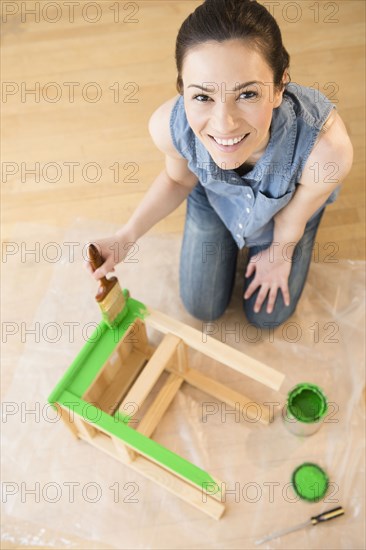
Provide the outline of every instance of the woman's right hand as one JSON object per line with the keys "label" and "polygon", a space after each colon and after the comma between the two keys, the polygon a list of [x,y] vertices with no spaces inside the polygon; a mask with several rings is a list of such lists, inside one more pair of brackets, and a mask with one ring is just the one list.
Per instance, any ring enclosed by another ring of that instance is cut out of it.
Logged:
{"label": "woman's right hand", "polygon": [[103,263],[97,270],[93,271],[91,264],[85,257],[84,261],[84,266],[97,281],[109,273],[115,271],[114,266],[123,261],[129,251],[131,240],[122,231],[112,236],[91,241],[87,244],[94,244],[98,250],[103,259]]}

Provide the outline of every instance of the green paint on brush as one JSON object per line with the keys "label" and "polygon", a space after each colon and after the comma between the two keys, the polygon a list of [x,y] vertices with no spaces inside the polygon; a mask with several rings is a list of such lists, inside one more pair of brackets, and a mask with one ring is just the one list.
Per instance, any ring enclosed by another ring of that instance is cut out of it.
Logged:
{"label": "green paint on brush", "polygon": [[[132,303],[128,303],[130,297],[128,289],[123,289],[122,291],[126,305],[113,321],[111,323],[106,311],[101,310],[102,315],[102,319],[105,323],[110,329],[114,329],[121,324],[122,320],[128,315],[129,307],[135,308],[138,306]],[[132,311],[134,318],[136,318],[136,311]],[[147,307],[143,306],[145,309]]]}
{"label": "green paint on brush", "polygon": [[102,319],[109,329],[113,329],[117,327],[125,317],[127,315],[128,311],[128,307],[127,304],[112,322],[110,322],[107,314],[103,311],[101,311],[102,315]]}

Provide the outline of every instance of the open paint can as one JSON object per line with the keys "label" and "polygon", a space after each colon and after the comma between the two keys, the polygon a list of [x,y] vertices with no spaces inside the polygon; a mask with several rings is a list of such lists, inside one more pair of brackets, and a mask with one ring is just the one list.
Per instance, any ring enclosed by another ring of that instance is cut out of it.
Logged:
{"label": "open paint can", "polygon": [[321,389],[316,385],[308,383],[301,383],[296,386],[288,393],[286,405],[283,412],[283,419],[287,428],[294,434],[302,436],[309,436],[316,432],[320,427],[325,417],[328,407],[326,397]]}

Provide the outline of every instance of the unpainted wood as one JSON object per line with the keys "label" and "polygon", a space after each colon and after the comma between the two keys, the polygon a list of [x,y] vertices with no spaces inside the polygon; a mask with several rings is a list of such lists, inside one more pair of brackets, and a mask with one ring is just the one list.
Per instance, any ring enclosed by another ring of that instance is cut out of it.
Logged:
{"label": "unpainted wood", "polygon": [[138,376],[149,357],[150,353],[145,324],[139,319],[136,319],[128,328],[123,336],[87,390],[82,397],[85,400],[96,405],[100,409],[109,414],[113,414],[118,407],[121,401],[132,385]]}
{"label": "unpainted wood", "polygon": [[[215,380],[203,374],[197,370],[190,367],[186,372],[182,374],[184,381],[221,401],[225,402],[233,408],[238,404],[243,418],[247,418],[253,422],[260,422],[266,425],[270,423],[269,414],[261,404]],[[173,367],[170,371],[178,373]]]}
{"label": "unpainted wood", "polygon": [[[172,472],[144,456],[137,454],[136,458],[130,462],[126,462],[123,454],[119,454],[113,444],[110,437],[100,437],[99,435],[91,441],[86,440],[95,447],[115,458],[154,482],[163,487],[181,499],[217,520],[223,515],[226,506],[221,502],[223,493],[219,495],[213,495],[189,483]],[[215,480],[221,488],[224,484]],[[82,435],[81,439],[86,439]]]}
{"label": "unpainted wood", "polygon": [[56,407],[62,421],[67,428],[72,434],[76,439],[79,439],[79,434],[76,426],[75,423],[71,420],[70,415],[70,410],[55,402],[54,404]]}
{"label": "unpainted wood", "polygon": [[[102,449],[104,451],[122,461],[122,454],[118,455],[116,450],[112,442],[110,433],[98,425],[98,431],[94,438],[89,438],[87,433],[80,433],[80,438],[86,440],[91,444]],[[167,466],[163,466],[156,460],[142,451],[133,447],[132,445],[125,445],[130,449],[135,452],[138,456],[145,457],[148,461],[153,463],[160,467],[161,471],[165,471],[171,473],[174,477],[178,478],[191,487],[197,488],[197,485],[193,483],[189,480],[181,476],[176,472],[172,470]],[[209,496],[213,499],[221,502],[221,495],[224,493],[216,493]],[[211,476],[214,482],[221,488],[223,485],[222,481],[217,479],[216,477]],[[137,460],[136,459],[129,464],[132,468]]]}
{"label": "unpainted wood", "polygon": [[148,307],[149,314],[145,318],[145,323],[150,326],[164,333],[171,333],[182,339],[186,345],[223,364],[273,389],[278,390],[281,386],[284,379],[284,375],[278,371],[251,357],[201,332],[161,312]]}
{"label": "unpainted wood", "polygon": [[87,421],[83,418],[77,415],[74,415],[74,419],[73,421],[76,426],[77,431],[81,438],[81,436],[82,436],[90,442],[95,436],[98,432],[98,430],[94,425],[92,422]]}
{"label": "unpainted wood", "polygon": [[82,397],[84,400],[94,404],[103,411],[109,414],[113,414],[133,383],[136,379],[146,363],[146,358],[144,354],[134,348],[118,369],[108,361],[103,368],[115,374],[106,386],[103,376],[96,378]]}
{"label": "unpainted wood", "polygon": [[137,454],[136,452],[135,452],[126,445],[119,439],[117,437],[111,436],[112,441],[116,452],[117,454],[125,464],[130,464],[136,458]]}
{"label": "unpainted wood", "polygon": [[175,373],[171,373],[163,386],[145,414],[138,426],[136,430],[148,437],[150,437],[158,425],[166,411],[171,403],[184,380],[181,376],[176,375]]}
{"label": "unpainted wood", "polygon": [[119,410],[123,411],[128,403],[133,403],[136,407],[136,412],[141,406],[147,396],[157,381],[164,369],[168,367],[174,357],[177,347],[181,343],[181,339],[171,334],[166,334],[163,339],[128,393],[123,400]]}
{"label": "unpainted wood", "polygon": [[176,355],[176,367],[177,371],[183,373],[187,371],[188,367],[188,348],[185,342],[183,341],[182,341],[177,348]]}

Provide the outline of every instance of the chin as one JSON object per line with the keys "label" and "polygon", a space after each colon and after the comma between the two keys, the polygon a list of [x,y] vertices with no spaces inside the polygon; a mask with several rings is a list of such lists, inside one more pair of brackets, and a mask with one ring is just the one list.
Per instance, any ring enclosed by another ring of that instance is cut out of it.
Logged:
{"label": "chin", "polygon": [[217,156],[213,156],[211,152],[211,155],[215,163],[216,164],[223,170],[233,170],[239,168],[245,161],[246,160],[232,159],[233,160],[229,159],[218,158]]}

